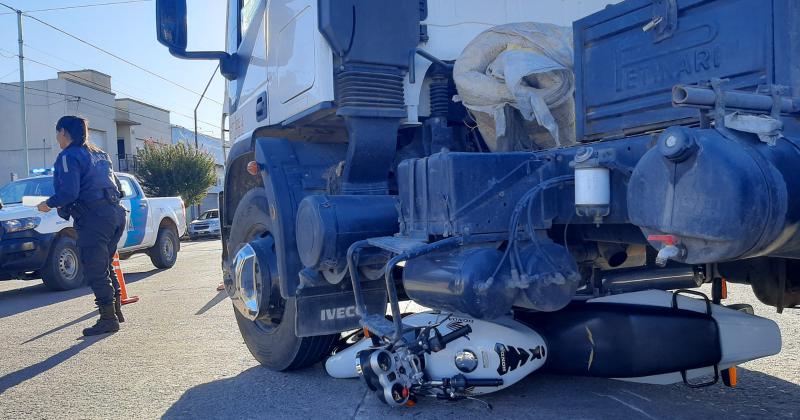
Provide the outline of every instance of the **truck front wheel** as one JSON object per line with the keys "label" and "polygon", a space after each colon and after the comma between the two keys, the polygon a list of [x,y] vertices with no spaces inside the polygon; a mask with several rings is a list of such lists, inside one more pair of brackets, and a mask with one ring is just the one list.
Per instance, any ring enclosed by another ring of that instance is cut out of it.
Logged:
{"label": "truck front wheel", "polygon": [[[300,369],[316,362],[328,354],[337,336],[333,335],[310,337],[297,337],[295,333],[295,299],[281,299],[277,284],[259,286],[273,289],[274,304],[269,317],[252,320],[245,317],[234,307],[234,311],[241,334],[250,352],[262,365],[277,371]],[[249,191],[242,199],[236,208],[230,233],[227,243],[228,254],[231,260],[244,245],[256,239],[270,234],[271,220],[268,215],[268,200],[264,188],[256,188]]]}

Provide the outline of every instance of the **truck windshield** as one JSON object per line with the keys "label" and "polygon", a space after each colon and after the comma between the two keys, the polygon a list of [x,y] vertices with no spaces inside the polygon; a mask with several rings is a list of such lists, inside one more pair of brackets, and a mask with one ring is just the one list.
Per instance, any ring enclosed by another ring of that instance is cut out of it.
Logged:
{"label": "truck windshield", "polygon": [[199,219],[200,220],[205,220],[218,218],[218,211],[214,210],[210,211],[207,211],[202,214]]}
{"label": "truck windshield", "polygon": [[22,196],[52,196],[54,193],[54,189],[52,177],[41,177],[39,178],[32,178],[15,181],[8,184],[0,188],[0,200],[4,205],[22,203]]}

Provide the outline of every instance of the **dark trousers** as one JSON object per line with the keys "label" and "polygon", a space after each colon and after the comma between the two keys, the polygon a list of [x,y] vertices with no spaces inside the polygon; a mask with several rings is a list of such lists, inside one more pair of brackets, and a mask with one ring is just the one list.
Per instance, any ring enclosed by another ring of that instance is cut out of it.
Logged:
{"label": "dark trousers", "polygon": [[84,276],[89,287],[94,291],[96,305],[101,306],[110,305],[114,303],[115,296],[119,295],[119,284],[112,263],[113,257],[126,224],[124,207],[110,203],[106,206],[97,206],[76,220],[75,225],[78,236],[77,243]]}

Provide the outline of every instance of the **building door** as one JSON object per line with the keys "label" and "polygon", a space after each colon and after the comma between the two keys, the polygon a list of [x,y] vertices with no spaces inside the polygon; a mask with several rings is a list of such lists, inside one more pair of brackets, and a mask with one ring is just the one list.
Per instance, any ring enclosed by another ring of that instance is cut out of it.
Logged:
{"label": "building door", "polygon": [[126,153],[125,145],[125,141],[124,138],[118,138],[117,141],[117,154],[119,159],[125,159]]}
{"label": "building door", "polygon": [[118,157],[117,170],[122,171],[128,171],[129,169],[127,168],[125,142],[124,138],[117,138],[117,155]]}

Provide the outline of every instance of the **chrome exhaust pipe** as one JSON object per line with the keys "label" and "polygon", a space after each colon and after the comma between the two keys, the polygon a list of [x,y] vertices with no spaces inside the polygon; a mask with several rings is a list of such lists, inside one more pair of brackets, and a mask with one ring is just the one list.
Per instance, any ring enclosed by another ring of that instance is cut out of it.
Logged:
{"label": "chrome exhaust pipe", "polygon": [[604,292],[615,294],[626,293],[650,289],[665,290],[683,289],[699,287],[706,280],[702,268],[695,266],[676,266],[676,267],[636,269],[609,270],[602,273],[602,284]]}

